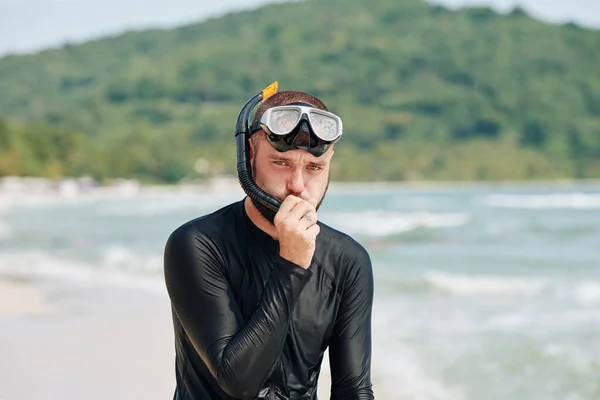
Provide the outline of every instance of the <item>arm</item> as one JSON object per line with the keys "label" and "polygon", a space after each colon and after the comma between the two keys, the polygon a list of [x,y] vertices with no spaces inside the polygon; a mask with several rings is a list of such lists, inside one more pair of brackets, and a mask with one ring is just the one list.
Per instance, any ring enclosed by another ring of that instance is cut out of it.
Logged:
{"label": "arm", "polygon": [[374,286],[371,260],[364,249],[348,273],[344,287],[340,307],[330,343],[329,352],[332,384],[331,391],[331,400],[374,399],[370,375],[371,371],[371,320]]}
{"label": "arm", "polygon": [[219,249],[214,242],[202,234],[188,229],[175,231],[167,242],[165,250],[165,280],[173,308],[197,352],[203,360],[222,389],[231,396],[237,398],[252,398],[257,395],[280,354],[288,327],[289,320],[296,301],[312,273],[280,257],[252,317],[245,323],[224,273],[224,262]]}

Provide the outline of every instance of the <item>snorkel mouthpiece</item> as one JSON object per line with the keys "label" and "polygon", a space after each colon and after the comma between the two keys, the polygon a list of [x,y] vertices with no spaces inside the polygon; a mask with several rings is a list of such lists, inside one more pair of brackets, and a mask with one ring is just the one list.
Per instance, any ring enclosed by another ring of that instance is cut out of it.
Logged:
{"label": "snorkel mouthpiece", "polygon": [[252,169],[250,159],[250,150],[248,142],[250,138],[249,119],[252,112],[256,105],[278,91],[278,82],[276,81],[248,100],[238,115],[235,134],[237,151],[237,169],[239,182],[242,188],[262,214],[269,222],[273,223],[275,215],[279,209],[281,202],[268,194],[258,187],[254,181],[252,175]]}

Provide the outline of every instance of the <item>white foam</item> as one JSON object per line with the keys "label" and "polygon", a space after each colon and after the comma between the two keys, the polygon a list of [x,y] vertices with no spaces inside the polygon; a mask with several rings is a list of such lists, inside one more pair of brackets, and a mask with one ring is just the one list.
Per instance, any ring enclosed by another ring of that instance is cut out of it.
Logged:
{"label": "white foam", "polygon": [[161,255],[152,255],[145,257],[140,257],[137,253],[126,247],[117,245],[110,245],[105,251],[101,265],[106,269],[120,271],[125,271],[133,273],[137,275],[156,275],[162,272],[163,262]]}
{"label": "white foam", "polygon": [[377,389],[386,394],[393,394],[397,398],[401,398],[425,400],[461,400],[465,398],[461,391],[456,388],[452,388],[434,377],[427,369],[422,366],[417,355],[409,348],[397,342],[388,342],[383,345],[384,349],[379,350],[375,349],[373,355],[376,365],[381,365],[384,377],[377,387]]}
{"label": "white foam", "polygon": [[[128,269],[123,269],[121,264],[115,263],[117,257],[113,255],[117,250],[108,251],[106,259],[99,264],[87,263],[56,257],[42,251],[32,251],[24,253],[16,253],[0,257],[0,273],[8,276],[27,279],[32,278],[47,278],[86,283],[108,283],[128,288],[141,289],[163,295],[167,294],[161,275],[154,273],[147,274],[139,273],[141,271],[155,270],[154,267],[145,266],[146,260],[138,260],[133,262]],[[157,260],[150,260],[151,264],[156,264]]]}
{"label": "white foam", "polygon": [[469,220],[469,215],[461,213],[433,213],[425,212],[405,213],[373,211],[367,211],[358,213],[329,213],[324,216],[323,221],[335,228],[350,234],[359,234],[371,236],[387,236],[395,234],[407,232],[420,228],[432,229],[461,226],[467,224]]}
{"label": "white foam", "polygon": [[10,225],[7,222],[0,220],[0,241],[6,240],[11,238],[13,235],[12,229]]}
{"label": "white foam", "polygon": [[99,204],[96,212],[101,215],[105,216],[134,217],[144,217],[162,215],[166,215],[174,212],[191,209],[195,210],[208,209],[214,209],[225,205],[241,198],[227,195],[214,195],[210,196],[204,195],[179,195],[175,193],[161,195],[160,197],[154,196],[147,198],[142,202],[138,201],[131,201],[109,204],[105,203]]}
{"label": "white foam", "polygon": [[579,349],[571,346],[568,346],[555,343],[547,343],[542,349],[542,353],[546,356],[553,358],[559,359],[561,363],[568,362],[578,370],[584,372],[588,371],[593,361],[590,357]]}
{"label": "white foam", "polygon": [[521,328],[524,326],[531,325],[532,323],[532,316],[522,312],[517,313],[511,313],[507,314],[495,315],[491,316],[487,322],[487,326],[491,328],[506,330],[513,330]]}
{"label": "white foam", "polygon": [[589,329],[592,325],[597,327],[600,320],[600,314],[597,309],[592,307],[584,309],[559,309],[543,311],[539,309],[535,310],[523,310],[512,313],[506,313],[490,316],[485,324],[488,328],[511,331],[521,331],[525,328],[530,331],[534,330],[544,332],[552,331],[557,332],[563,330],[571,333],[575,329],[580,329],[579,326]]}
{"label": "white foam", "polygon": [[578,193],[555,193],[551,194],[527,195],[505,194],[494,194],[487,196],[482,199],[483,203],[491,207],[529,209],[600,209],[600,194]]}
{"label": "white foam", "polygon": [[573,296],[576,301],[580,304],[584,306],[593,306],[600,305],[600,282],[595,282],[589,281],[578,284],[573,290]]}
{"label": "white foam", "polygon": [[57,193],[0,193],[3,197],[0,203],[0,213],[5,212],[7,210],[16,206],[21,207],[42,208],[62,204],[70,204],[93,200],[99,199],[101,197],[90,194],[85,197],[76,195],[72,195]]}
{"label": "white foam", "polygon": [[382,398],[390,398],[429,400],[464,400],[464,395],[458,388],[450,386],[439,378],[433,370],[424,367],[422,360],[416,352],[398,336],[398,332],[403,330],[396,325],[399,320],[404,320],[415,311],[404,306],[396,300],[376,298],[374,302],[373,315],[373,376],[375,380],[376,394]]}
{"label": "white foam", "polygon": [[534,296],[547,287],[546,280],[535,278],[507,277],[503,276],[482,276],[451,274],[443,272],[430,272],[425,273],[425,279],[439,289],[446,292],[456,295],[470,296],[471,295],[513,295]]}
{"label": "white foam", "polygon": [[11,204],[4,196],[0,196],[0,215],[4,214],[10,208]]}

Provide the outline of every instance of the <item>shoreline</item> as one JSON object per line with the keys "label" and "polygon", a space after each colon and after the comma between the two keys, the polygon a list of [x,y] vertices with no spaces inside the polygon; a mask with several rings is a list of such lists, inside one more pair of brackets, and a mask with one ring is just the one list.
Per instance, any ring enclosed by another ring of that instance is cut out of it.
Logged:
{"label": "shoreline", "polygon": [[[239,185],[238,177],[233,175],[223,175],[206,179],[184,180],[173,183],[149,183],[133,178],[116,178],[102,182],[96,181],[87,176],[77,177],[50,178],[31,176],[0,176],[0,192],[7,187],[11,191],[11,186],[18,189],[26,186],[39,190],[75,190],[77,185],[81,190],[90,191],[101,189],[135,190],[137,188],[162,188],[185,187],[205,187],[212,188],[222,186]],[[366,186],[372,185],[409,186],[415,185],[420,186],[483,185],[518,185],[543,184],[554,185],[577,184],[600,184],[600,178],[561,178],[559,179],[532,179],[522,180],[514,179],[492,180],[429,180],[425,179],[417,180],[332,180],[330,184],[338,186],[353,186],[357,185]]]}
{"label": "shoreline", "polygon": [[[0,274],[0,328],[0,354],[4,355],[0,367],[0,399],[15,400],[42,398],[49,400],[62,400],[66,398],[85,398],[91,400],[102,400],[108,398],[141,398],[151,400],[172,398],[175,388],[175,355],[170,304],[167,296],[139,289],[124,288],[107,283],[70,281],[58,278],[20,279]],[[319,377],[318,396],[324,399],[329,398],[331,383],[328,352],[326,352]],[[385,381],[377,381],[377,370],[373,368],[374,390],[379,386],[385,387]],[[375,393],[382,399],[388,399],[390,395],[383,390]]]}
{"label": "shoreline", "polygon": [[[237,177],[227,176],[204,181],[193,181],[170,184],[146,184],[133,180],[122,179],[110,184],[81,184],[77,179],[67,179],[60,181],[38,178],[0,177],[0,215],[15,205],[24,206],[34,206],[58,203],[85,202],[118,198],[134,198],[140,196],[185,195],[234,195],[245,196]],[[576,180],[565,179],[561,180],[497,181],[330,181],[329,193],[356,191],[363,192],[377,190],[424,190],[479,189],[486,188],[494,190],[514,189],[547,189],[560,191],[571,189],[575,191],[600,188],[600,179],[586,179]],[[0,237],[4,228],[0,222]]]}
{"label": "shoreline", "polygon": [[0,335],[0,352],[2,359],[0,366],[0,399],[7,400],[84,398],[88,399],[125,398],[163,399],[172,397],[175,388],[173,335],[169,302],[161,296],[140,290],[126,289],[104,284],[75,282],[59,279],[16,280],[5,276],[0,276]]}
{"label": "shoreline", "polygon": [[[89,282],[85,283],[53,278],[24,280],[0,275],[0,354],[4,355],[0,367],[0,400],[20,400],[39,398],[54,400],[69,398],[84,398],[92,400],[111,398],[141,398],[152,400],[172,398],[175,388],[175,353],[170,304],[167,296],[138,289],[125,288],[105,283]],[[328,358],[326,353],[319,380],[319,398],[329,398],[330,382]]]}

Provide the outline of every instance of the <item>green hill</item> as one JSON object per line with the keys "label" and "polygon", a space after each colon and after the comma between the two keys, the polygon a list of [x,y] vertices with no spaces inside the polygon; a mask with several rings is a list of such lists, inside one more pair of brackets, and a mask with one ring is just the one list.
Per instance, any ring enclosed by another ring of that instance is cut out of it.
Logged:
{"label": "green hill", "polygon": [[3,57],[0,63],[0,175],[59,176],[89,174],[98,178],[127,177],[166,182],[199,176],[193,167],[200,156],[210,161],[210,174],[235,173],[235,145],[233,134],[236,115],[247,98],[277,79],[281,89],[299,89],[315,94],[344,119],[345,134],[336,151],[337,162],[331,178],[341,180],[480,179],[484,180],[578,178],[600,177],[600,31],[583,29],[574,24],[550,25],[534,20],[519,8],[505,15],[481,7],[453,11],[418,0],[320,0],[272,5],[174,29],[132,32],[79,45],[68,45],[31,55]]}

